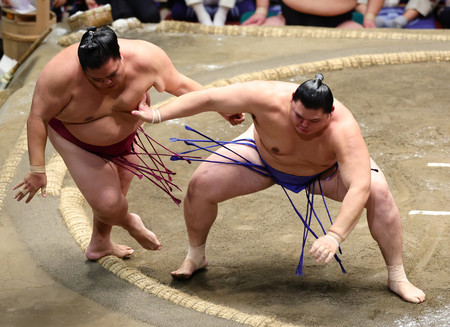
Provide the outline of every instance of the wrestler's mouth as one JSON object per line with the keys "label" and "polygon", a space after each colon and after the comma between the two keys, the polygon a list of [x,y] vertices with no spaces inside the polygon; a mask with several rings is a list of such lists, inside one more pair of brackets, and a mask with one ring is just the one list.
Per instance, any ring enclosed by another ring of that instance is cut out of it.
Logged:
{"label": "wrestler's mouth", "polygon": [[298,128],[301,133],[308,133],[309,131],[309,129],[308,128],[304,128],[300,127]]}

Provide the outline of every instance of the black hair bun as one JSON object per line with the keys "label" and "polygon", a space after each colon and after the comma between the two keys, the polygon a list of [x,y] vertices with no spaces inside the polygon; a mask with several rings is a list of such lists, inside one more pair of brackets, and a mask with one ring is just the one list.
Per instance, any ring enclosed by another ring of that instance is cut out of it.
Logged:
{"label": "black hair bun", "polygon": [[317,73],[315,76],[315,78],[320,80],[323,81],[324,79],[324,75],[321,73]]}

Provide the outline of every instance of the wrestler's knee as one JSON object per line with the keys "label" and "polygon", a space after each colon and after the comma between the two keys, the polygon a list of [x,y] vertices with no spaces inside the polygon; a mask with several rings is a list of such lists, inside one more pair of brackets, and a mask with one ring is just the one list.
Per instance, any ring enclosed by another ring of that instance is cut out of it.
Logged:
{"label": "wrestler's knee", "polygon": [[196,199],[201,198],[206,201],[213,202],[215,201],[215,195],[219,188],[216,182],[213,174],[208,170],[204,170],[200,171],[197,171],[192,177],[189,183],[188,189],[186,195],[186,200],[190,201]]}
{"label": "wrestler's knee", "polygon": [[378,179],[373,179],[372,182],[369,199],[366,207],[369,212],[368,216],[373,217],[375,224],[390,225],[397,223],[400,216],[398,208],[395,202],[392,194],[387,183],[384,179],[376,180]]}
{"label": "wrestler's knee", "polygon": [[384,205],[388,205],[393,203],[394,201],[392,194],[386,181],[384,178],[372,178],[370,192],[369,200],[368,203],[375,202],[377,206]]}
{"label": "wrestler's knee", "polygon": [[105,192],[100,196],[98,196],[95,200],[90,202],[92,209],[98,214],[105,217],[109,217],[112,219],[118,217],[123,217],[127,213],[128,207],[127,201],[126,201],[121,193],[116,191],[112,192]]}

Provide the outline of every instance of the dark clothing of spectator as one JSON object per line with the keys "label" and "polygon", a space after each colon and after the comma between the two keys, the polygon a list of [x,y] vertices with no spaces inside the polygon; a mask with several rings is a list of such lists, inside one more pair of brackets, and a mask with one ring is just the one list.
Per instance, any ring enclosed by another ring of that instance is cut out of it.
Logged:
{"label": "dark clothing of spectator", "polygon": [[352,11],[340,15],[334,16],[320,16],[302,13],[294,10],[282,3],[282,13],[286,21],[286,25],[299,25],[303,26],[326,27],[336,27],[342,23],[347,21],[352,20]]}

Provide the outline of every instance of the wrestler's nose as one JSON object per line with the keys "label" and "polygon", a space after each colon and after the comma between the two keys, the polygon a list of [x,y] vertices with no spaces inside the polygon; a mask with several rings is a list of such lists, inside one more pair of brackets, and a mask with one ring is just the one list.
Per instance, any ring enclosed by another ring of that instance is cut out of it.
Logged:
{"label": "wrestler's nose", "polygon": [[112,78],[107,78],[109,79],[105,79],[103,83],[105,87],[112,85],[114,81],[113,80]]}
{"label": "wrestler's nose", "polygon": [[306,119],[303,119],[300,123],[301,127],[305,128],[309,127],[309,123],[308,122]]}

